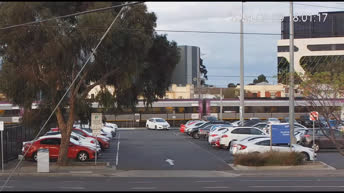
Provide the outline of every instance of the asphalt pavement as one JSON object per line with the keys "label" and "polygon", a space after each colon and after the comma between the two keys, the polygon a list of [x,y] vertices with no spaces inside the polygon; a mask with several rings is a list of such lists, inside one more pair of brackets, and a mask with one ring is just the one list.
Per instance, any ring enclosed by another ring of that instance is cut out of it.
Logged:
{"label": "asphalt pavement", "polygon": [[139,129],[135,130],[125,130],[119,131],[118,144],[119,142],[119,150],[116,156],[118,159],[118,164],[116,167],[121,170],[222,170],[232,170],[232,169],[227,162],[217,155],[203,148],[186,138],[186,136],[181,136],[178,130],[156,130]]}
{"label": "asphalt pavement", "polygon": [[[186,178],[182,177],[174,178],[130,178],[130,181],[128,178],[94,177],[15,177],[4,187],[4,191],[344,191],[344,178],[332,177],[261,177],[236,177],[214,178]],[[0,181],[0,185],[3,185],[5,178],[1,176]]]}

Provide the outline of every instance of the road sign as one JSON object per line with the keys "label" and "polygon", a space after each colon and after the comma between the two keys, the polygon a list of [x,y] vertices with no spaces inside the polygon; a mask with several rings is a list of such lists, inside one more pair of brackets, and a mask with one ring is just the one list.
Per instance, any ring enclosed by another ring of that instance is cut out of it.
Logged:
{"label": "road sign", "polygon": [[92,134],[95,136],[99,135],[101,132],[102,126],[103,128],[102,117],[102,113],[92,113],[91,116],[91,124]]}
{"label": "road sign", "polygon": [[271,127],[271,143],[274,144],[286,144],[290,143],[290,130],[289,123],[284,123],[282,124],[272,124]]}
{"label": "road sign", "polygon": [[310,114],[310,120],[314,121],[318,120],[319,116],[318,112],[314,111],[310,112],[309,116]]}

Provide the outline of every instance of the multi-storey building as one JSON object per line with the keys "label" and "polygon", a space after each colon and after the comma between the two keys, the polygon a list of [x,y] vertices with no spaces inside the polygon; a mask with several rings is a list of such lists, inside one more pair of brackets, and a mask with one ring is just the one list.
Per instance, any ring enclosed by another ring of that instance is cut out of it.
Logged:
{"label": "multi-storey building", "polygon": [[[302,75],[306,72],[313,72],[322,71],[324,68],[324,64],[334,63],[337,66],[344,63],[344,12],[321,12],[316,15],[303,15],[294,17],[294,66],[295,72]],[[289,73],[289,17],[284,17],[281,26],[282,39],[278,41],[278,79],[279,83],[286,83],[287,79],[286,73]]]}

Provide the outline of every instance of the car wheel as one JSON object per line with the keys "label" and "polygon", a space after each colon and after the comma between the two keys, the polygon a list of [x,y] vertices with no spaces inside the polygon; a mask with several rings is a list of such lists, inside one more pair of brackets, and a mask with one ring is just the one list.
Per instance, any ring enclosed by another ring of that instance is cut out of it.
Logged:
{"label": "car wheel", "polygon": [[77,158],[80,162],[83,162],[89,159],[89,156],[87,152],[83,151],[82,151],[78,153]]}
{"label": "car wheel", "polygon": [[318,152],[320,148],[320,146],[316,143],[313,144],[315,145],[311,147],[314,149],[314,152]]}
{"label": "car wheel", "polygon": [[38,156],[37,157],[37,152],[34,152],[32,156],[33,161],[36,162],[37,162]]}
{"label": "car wheel", "polygon": [[303,152],[301,153],[303,158],[301,159],[304,161],[309,161],[310,159],[309,155],[307,154],[309,153]]}
{"label": "car wheel", "polygon": [[197,132],[193,132],[192,137],[195,139],[199,139],[200,138]]}
{"label": "car wheel", "polygon": [[157,131],[157,126],[155,124],[155,128]]}

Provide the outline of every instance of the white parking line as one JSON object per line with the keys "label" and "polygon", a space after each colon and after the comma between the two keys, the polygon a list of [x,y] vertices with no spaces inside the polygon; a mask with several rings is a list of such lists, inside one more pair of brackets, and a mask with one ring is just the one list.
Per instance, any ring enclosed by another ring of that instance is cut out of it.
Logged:
{"label": "white parking line", "polygon": [[119,150],[120,140],[119,142],[120,138],[120,133],[118,136],[117,152],[116,157],[116,168],[118,166],[119,154]]}

